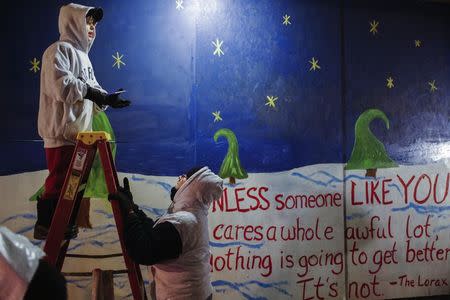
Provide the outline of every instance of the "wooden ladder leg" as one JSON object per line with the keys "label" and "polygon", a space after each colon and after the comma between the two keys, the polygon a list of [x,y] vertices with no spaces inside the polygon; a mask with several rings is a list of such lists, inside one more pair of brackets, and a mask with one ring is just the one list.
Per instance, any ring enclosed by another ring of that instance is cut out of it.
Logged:
{"label": "wooden ladder leg", "polygon": [[97,268],[92,271],[92,283],[91,300],[114,300],[114,291],[113,272],[109,270],[102,270]]}

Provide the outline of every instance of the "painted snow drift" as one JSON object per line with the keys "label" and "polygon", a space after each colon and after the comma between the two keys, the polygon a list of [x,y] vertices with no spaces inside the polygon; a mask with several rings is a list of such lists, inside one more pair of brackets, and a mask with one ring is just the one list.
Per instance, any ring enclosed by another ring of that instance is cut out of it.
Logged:
{"label": "painted snow drift", "polygon": [[[378,299],[430,294],[448,294],[450,273],[450,228],[449,161],[444,160],[433,164],[379,169],[376,177],[365,177],[365,170],[344,170],[344,164],[324,164],[308,166],[277,173],[249,173],[247,178],[241,179],[235,184],[226,184],[222,197],[211,206],[209,218],[212,274],[215,299],[295,299],[320,296],[329,299],[346,297],[353,299],[364,297]],[[40,171],[0,177],[4,207],[0,213],[0,224],[31,238],[35,215],[34,203],[25,200],[39,187],[47,171]],[[107,254],[120,252],[120,248],[109,202],[102,199],[92,200],[91,217],[94,228],[82,230],[78,238],[70,242],[69,253]],[[169,191],[177,177],[153,176],[119,173],[120,177],[127,176],[130,180],[134,198],[148,216],[155,218],[165,213],[170,202]],[[107,270],[121,270],[124,266],[120,257],[102,260],[67,258],[63,272],[89,272],[96,268]],[[89,299],[91,278],[68,276],[69,290],[74,299]],[[127,276],[117,275],[113,280],[117,299],[131,299]],[[142,268],[146,283],[152,280],[144,266]],[[346,271],[349,278],[345,282]]]}

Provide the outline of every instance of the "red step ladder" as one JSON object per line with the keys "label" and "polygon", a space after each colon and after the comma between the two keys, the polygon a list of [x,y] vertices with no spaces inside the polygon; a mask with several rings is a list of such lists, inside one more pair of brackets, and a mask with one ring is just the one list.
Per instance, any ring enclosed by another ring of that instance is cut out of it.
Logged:
{"label": "red step ladder", "polygon": [[[58,268],[61,271],[70,241],[64,239],[64,233],[69,224],[71,225],[75,224],[81,202],[89,175],[98,148],[105,176],[107,187],[109,193],[115,193],[119,184],[117,173],[115,167],[110,144],[110,137],[108,133],[100,131],[94,131],[92,132],[80,132],[77,137],[77,142],[59,199],[46,241],[44,249],[47,261]],[[123,255],[134,300],[146,300],[147,298],[140,268],[138,264],[133,262],[128,255],[124,244],[123,227],[123,222],[119,204],[116,200],[112,200],[111,203]]]}

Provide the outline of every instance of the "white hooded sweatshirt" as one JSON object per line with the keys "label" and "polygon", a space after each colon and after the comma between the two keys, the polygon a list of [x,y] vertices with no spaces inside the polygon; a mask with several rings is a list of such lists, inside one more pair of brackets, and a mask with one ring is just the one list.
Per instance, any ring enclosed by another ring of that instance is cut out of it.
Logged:
{"label": "white hooded sweatshirt", "polygon": [[153,265],[154,279],[156,290],[156,299],[160,300],[175,299],[190,299],[203,300],[213,293],[210,281],[210,256],[209,243],[208,210],[212,202],[221,198],[223,187],[223,180],[207,167],[203,167],[189,178],[175,194],[172,212],[161,217],[154,225],[164,222],[171,222],[178,230],[182,243],[182,254],[176,259]]}
{"label": "white hooded sweatshirt", "polygon": [[51,148],[74,144],[78,132],[92,130],[92,122],[94,111],[94,103],[88,100],[84,100],[87,90],[87,85],[104,91],[97,82],[88,54],[93,42],[89,41],[86,26],[86,13],[93,8],[71,3],[61,7],[59,15],[59,25],[60,39],[48,47],[43,55],[40,88],[40,101],[38,119],[38,131],[43,140],[45,148]]}

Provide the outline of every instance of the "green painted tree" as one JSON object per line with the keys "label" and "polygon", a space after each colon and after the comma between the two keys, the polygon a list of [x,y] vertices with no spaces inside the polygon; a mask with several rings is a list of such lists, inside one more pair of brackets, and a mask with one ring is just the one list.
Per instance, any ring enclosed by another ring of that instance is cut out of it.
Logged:
{"label": "green painted tree", "polygon": [[372,120],[378,118],[384,121],[385,125],[389,130],[389,121],[384,113],[378,109],[368,109],[360,115],[355,124],[355,143],[349,160],[345,168],[346,170],[359,169],[366,169],[366,176],[371,177],[375,177],[377,168],[385,168],[396,167],[398,166],[388,155],[383,144],[374,136],[369,126]]}
{"label": "green painted tree", "polygon": [[223,161],[220,169],[219,176],[224,179],[228,177],[231,184],[235,184],[235,178],[241,179],[248,178],[248,175],[241,165],[239,157],[238,143],[235,135],[230,129],[222,128],[217,131],[214,135],[214,139],[215,143],[221,135],[227,138],[228,144],[228,150],[226,156]]}

